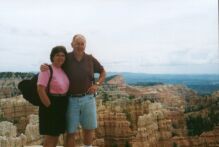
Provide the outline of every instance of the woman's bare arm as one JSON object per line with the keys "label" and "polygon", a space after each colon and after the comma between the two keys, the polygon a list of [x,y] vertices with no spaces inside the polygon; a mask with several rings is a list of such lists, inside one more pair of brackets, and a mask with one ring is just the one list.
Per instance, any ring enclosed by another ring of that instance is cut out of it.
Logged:
{"label": "woman's bare arm", "polygon": [[51,104],[50,100],[46,92],[46,87],[45,87],[41,85],[37,85],[38,94],[39,94],[41,101],[46,107],[49,107]]}

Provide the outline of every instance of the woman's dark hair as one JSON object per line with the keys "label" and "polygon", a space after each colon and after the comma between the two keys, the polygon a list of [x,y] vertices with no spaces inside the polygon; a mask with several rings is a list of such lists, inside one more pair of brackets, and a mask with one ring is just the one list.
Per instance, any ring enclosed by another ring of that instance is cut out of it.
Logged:
{"label": "woman's dark hair", "polygon": [[65,47],[63,46],[55,46],[54,49],[53,47],[50,55],[50,59],[52,63],[53,62],[53,58],[55,55],[56,54],[60,52],[64,53],[66,58],[67,54],[67,52]]}

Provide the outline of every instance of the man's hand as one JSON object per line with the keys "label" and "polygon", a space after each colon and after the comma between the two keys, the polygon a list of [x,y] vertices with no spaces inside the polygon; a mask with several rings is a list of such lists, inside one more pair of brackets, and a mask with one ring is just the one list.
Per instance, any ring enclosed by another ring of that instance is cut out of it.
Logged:
{"label": "man's hand", "polygon": [[49,65],[45,63],[40,66],[40,70],[41,72],[49,70]]}
{"label": "man's hand", "polygon": [[98,90],[98,86],[94,84],[95,85],[93,85],[89,88],[87,92],[91,94],[95,94],[97,91]]}

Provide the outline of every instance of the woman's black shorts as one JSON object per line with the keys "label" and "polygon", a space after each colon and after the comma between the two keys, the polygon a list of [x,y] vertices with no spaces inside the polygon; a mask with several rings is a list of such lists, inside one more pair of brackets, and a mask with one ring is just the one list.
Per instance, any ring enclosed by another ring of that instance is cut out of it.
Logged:
{"label": "woman's black shorts", "polygon": [[66,128],[66,115],[67,105],[68,99],[67,101],[67,96],[49,96],[51,103],[51,104],[48,108],[44,106],[40,106],[39,109],[39,130],[41,135],[59,136],[61,134],[65,132]]}

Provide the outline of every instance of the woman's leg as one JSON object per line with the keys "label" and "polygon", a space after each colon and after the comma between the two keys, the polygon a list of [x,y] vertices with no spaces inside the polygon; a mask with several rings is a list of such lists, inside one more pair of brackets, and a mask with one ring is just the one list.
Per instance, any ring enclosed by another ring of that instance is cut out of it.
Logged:
{"label": "woman's leg", "polygon": [[52,136],[46,135],[45,138],[44,142],[43,147],[56,147],[56,146],[58,142],[58,136]]}

